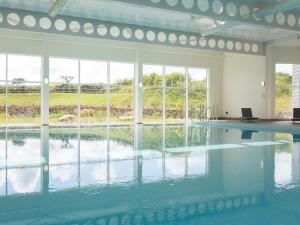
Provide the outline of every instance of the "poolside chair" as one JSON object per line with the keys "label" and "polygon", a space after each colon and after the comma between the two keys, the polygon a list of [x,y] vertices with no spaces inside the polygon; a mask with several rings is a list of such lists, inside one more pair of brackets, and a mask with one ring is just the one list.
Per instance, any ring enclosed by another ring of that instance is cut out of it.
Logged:
{"label": "poolside chair", "polygon": [[300,121],[300,108],[293,108],[293,114],[292,123],[295,123],[296,121]]}
{"label": "poolside chair", "polygon": [[240,116],[241,123],[242,121],[246,121],[248,122],[253,121],[258,119],[257,117],[253,117],[252,114],[252,109],[250,108],[241,108],[242,116],[241,118]]}

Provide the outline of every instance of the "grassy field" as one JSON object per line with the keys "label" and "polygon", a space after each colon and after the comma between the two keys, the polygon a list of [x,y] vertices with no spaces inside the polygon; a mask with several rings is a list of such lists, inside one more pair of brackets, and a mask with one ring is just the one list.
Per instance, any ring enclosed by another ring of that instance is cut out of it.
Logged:
{"label": "grassy field", "polygon": [[280,96],[276,97],[276,112],[282,111],[286,111],[291,110],[291,103],[292,97],[289,95],[282,95],[284,96]]}

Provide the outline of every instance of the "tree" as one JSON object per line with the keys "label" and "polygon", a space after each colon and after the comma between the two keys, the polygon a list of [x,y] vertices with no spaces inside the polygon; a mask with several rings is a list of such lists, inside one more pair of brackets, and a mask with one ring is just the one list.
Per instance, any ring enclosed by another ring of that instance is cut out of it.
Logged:
{"label": "tree", "polygon": [[61,78],[62,79],[64,83],[68,84],[75,78],[72,76],[65,75],[61,76]]}
{"label": "tree", "polygon": [[146,86],[161,86],[162,84],[162,76],[159,75],[155,73],[150,73],[152,74],[144,75],[143,80],[143,85]]}
{"label": "tree", "polygon": [[172,73],[166,76],[166,86],[171,87],[182,87],[185,81],[185,76],[184,74],[175,72],[176,73]]}
{"label": "tree", "polygon": [[292,91],[292,76],[288,74],[284,73],[277,73],[276,76],[276,96],[279,97],[289,95],[291,95]]}
{"label": "tree", "polygon": [[23,78],[16,78],[12,80],[12,84],[17,86],[18,87],[22,86],[22,85],[26,80]]}

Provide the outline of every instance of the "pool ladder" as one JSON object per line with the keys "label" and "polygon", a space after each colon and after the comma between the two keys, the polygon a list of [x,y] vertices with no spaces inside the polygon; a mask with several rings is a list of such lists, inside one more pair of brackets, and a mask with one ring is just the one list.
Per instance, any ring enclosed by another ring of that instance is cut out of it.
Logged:
{"label": "pool ladder", "polygon": [[199,117],[200,121],[210,121],[217,120],[216,112],[217,110],[217,106],[213,106],[215,105],[206,107],[201,106],[200,109]]}

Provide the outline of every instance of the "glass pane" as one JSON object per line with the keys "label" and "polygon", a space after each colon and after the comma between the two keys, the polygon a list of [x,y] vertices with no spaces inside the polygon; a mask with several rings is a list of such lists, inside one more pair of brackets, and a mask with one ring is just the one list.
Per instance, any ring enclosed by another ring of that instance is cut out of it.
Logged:
{"label": "glass pane", "polygon": [[8,113],[8,119],[7,123],[10,125],[40,125],[40,116],[41,94],[41,88],[39,83],[24,83],[19,81],[17,82],[13,81],[8,83],[7,97]]}
{"label": "glass pane", "polygon": [[8,80],[13,82],[14,83],[35,82],[40,82],[41,80],[41,57],[30,56],[14,55],[8,55]]}
{"label": "glass pane", "polygon": [[188,114],[189,119],[200,119],[201,117],[201,113],[203,112],[203,108],[207,107],[206,106],[206,100],[207,98],[206,93],[206,89],[189,89],[188,92],[188,98],[189,116]]}
{"label": "glass pane", "polygon": [[206,89],[207,69],[206,71],[206,69],[188,68],[188,88],[195,88]]}
{"label": "glass pane", "polygon": [[170,88],[166,88],[166,123],[180,123],[184,122],[185,118],[185,89]]}
{"label": "glass pane", "polygon": [[167,66],[169,67],[166,67],[166,87],[173,87],[184,88],[185,86],[185,68],[183,67],[173,67]]}
{"label": "glass pane", "polygon": [[81,112],[80,122],[86,124],[92,123],[93,124],[97,123],[97,124],[106,122],[107,100],[107,63],[103,62],[91,61],[86,61],[82,60],[80,68],[81,72],[80,73],[81,91],[80,98],[80,106]]}
{"label": "glass pane", "polygon": [[79,73],[78,68],[79,70],[78,64],[78,60],[72,59],[54,58],[50,58],[49,63],[49,71],[50,69],[49,75],[49,79],[51,83],[59,83],[67,85],[73,83],[73,84],[78,83],[78,79]]}
{"label": "glass pane", "polygon": [[0,126],[5,126],[5,116],[6,106],[5,101],[6,103],[5,97],[6,87],[6,83],[0,81]]}
{"label": "glass pane", "polygon": [[292,118],[292,108],[300,107],[299,100],[299,73],[299,65],[287,64],[276,64],[275,85],[275,116],[278,118]]}
{"label": "glass pane", "polygon": [[134,64],[122,63],[110,63],[110,123],[132,123],[134,114],[133,106],[134,100],[134,94],[133,90],[134,84]]}
{"label": "glass pane", "polygon": [[132,123],[134,118],[134,106],[133,108],[134,98],[133,87],[131,86],[115,86],[110,88],[110,123],[127,124]]}
{"label": "glass pane", "polygon": [[0,54],[0,80],[5,81],[6,81],[6,55]]}
{"label": "glass pane", "polygon": [[146,87],[151,87],[156,86],[154,87],[160,86],[160,88],[163,84],[163,66],[153,65],[144,65],[143,68],[143,86]]}
{"label": "glass pane", "polygon": [[77,124],[78,116],[78,88],[77,84],[50,84],[49,105],[49,123],[51,124],[55,124],[72,125]]}
{"label": "glass pane", "polygon": [[126,85],[133,86],[134,84],[134,64],[122,63],[110,63],[110,85]]}
{"label": "glass pane", "polygon": [[106,87],[101,84],[93,84],[95,85],[89,84],[82,84],[81,86],[80,99],[80,120],[81,124],[95,124],[106,123],[107,117],[107,91]]}
{"label": "glass pane", "polygon": [[163,117],[163,92],[162,88],[144,88],[143,97],[143,122],[146,123],[162,123]]}
{"label": "glass pane", "polygon": [[80,63],[80,83],[83,84],[98,84],[102,85],[99,87],[102,87],[106,85],[107,83],[107,64],[106,62],[92,61],[81,60]]}

